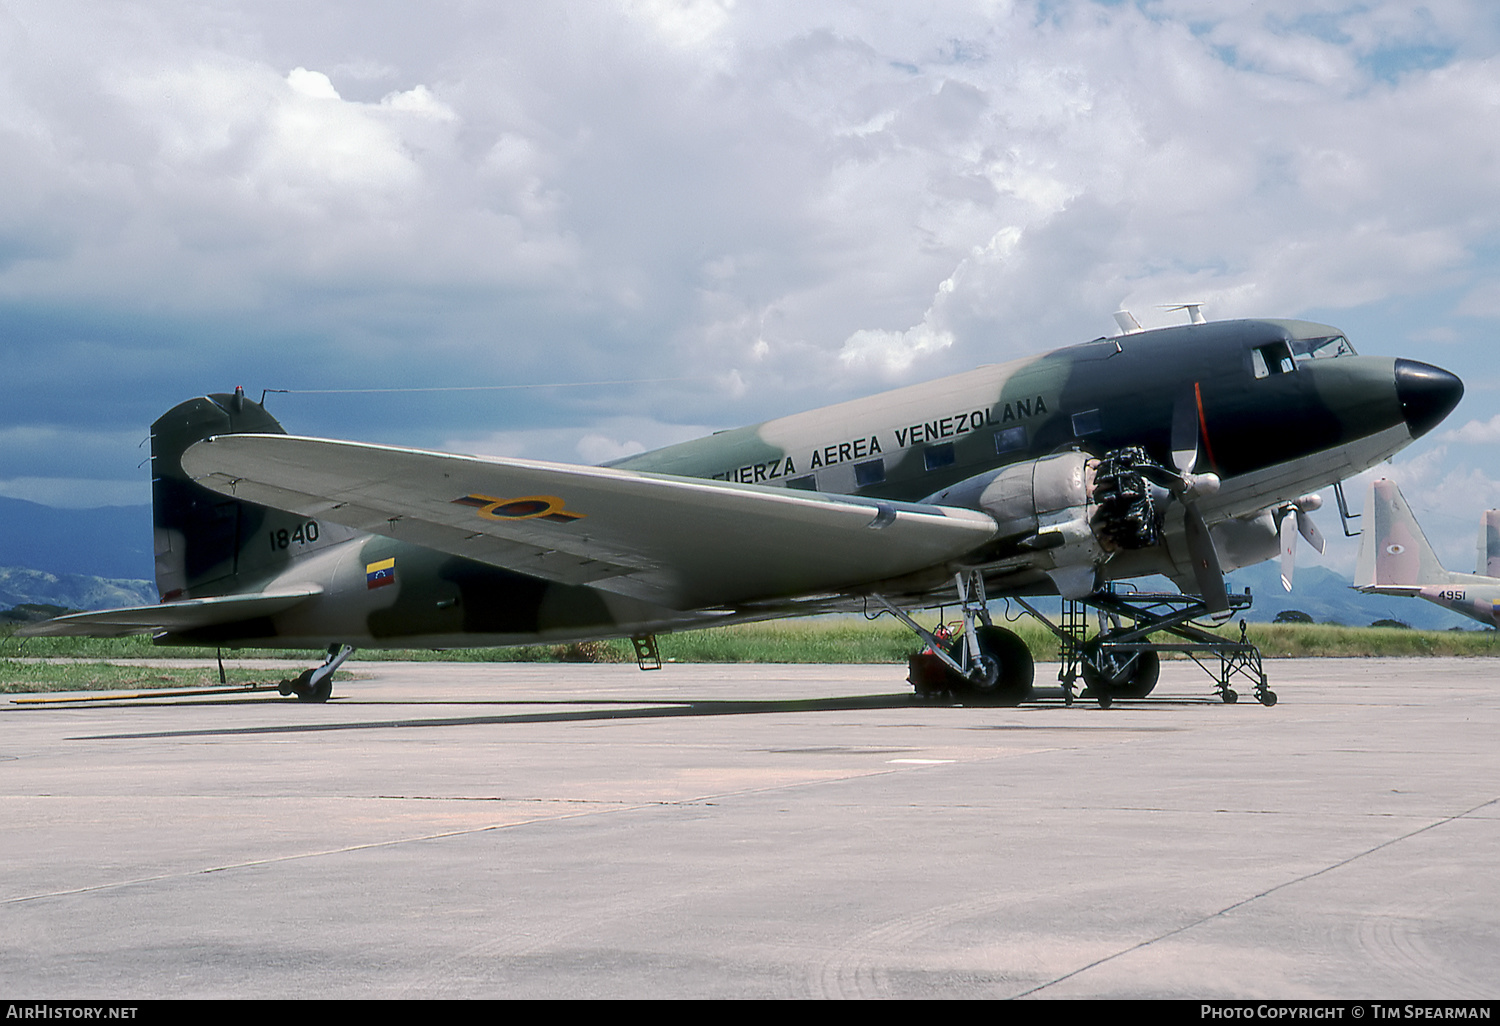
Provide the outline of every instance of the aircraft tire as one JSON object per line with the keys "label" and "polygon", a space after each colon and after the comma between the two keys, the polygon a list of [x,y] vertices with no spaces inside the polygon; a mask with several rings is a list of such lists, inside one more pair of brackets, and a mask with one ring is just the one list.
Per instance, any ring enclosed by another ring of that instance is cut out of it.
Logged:
{"label": "aircraft tire", "polygon": [[294,693],[299,701],[317,703],[327,702],[331,696],[333,674],[327,673],[316,684],[312,683],[317,669],[309,669],[300,674],[292,681],[283,683],[281,694]]}
{"label": "aircraft tire", "polygon": [[[968,702],[1000,706],[1015,706],[1029,698],[1033,690],[1034,664],[1029,649],[1019,636],[1007,629],[991,626],[982,626],[975,629],[981,654],[995,661],[998,671],[992,683],[978,683],[951,673],[954,692]],[[962,663],[965,641],[959,637],[950,648],[950,655]]]}
{"label": "aircraft tire", "polygon": [[1095,646],[1085,655],[1082,666],[1082,675],[1088,689],[1093,696],[1106,695],[1111,698],[1143,699],[1151,693],[1159,680],[1160,662],[1158,654],[1152,651],[1103,656]]}
{"label": "aircraft tire", "polygon": [[304,671],[295,678],[283,681],[279,690],[283,696],[294,694],[299,701],[311,701],[312,688],[310,683],[313,670],[309,669]]}

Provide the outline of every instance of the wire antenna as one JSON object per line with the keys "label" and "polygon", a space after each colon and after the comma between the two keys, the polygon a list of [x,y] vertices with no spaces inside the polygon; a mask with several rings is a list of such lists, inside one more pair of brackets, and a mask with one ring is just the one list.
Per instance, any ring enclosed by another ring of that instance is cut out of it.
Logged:
{"label": "wire antenna", "polygon": [[681,382],[697,379],[687,377],[665,377],[649,379],[629,379],[583,382],[530,383],[499,385],[459,386],[428,386],[322,389],[299,389],[269,388],[263,390],[261,402],[263,406],[267,394],[301,394],[308,395],[418,393],[468,392],[552,388],[598,387],[656,383]]}

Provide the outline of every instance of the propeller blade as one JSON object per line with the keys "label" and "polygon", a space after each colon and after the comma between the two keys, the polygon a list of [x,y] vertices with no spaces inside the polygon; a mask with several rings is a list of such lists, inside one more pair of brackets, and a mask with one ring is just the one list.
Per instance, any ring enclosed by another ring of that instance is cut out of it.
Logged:
{"label": "propeller blade", "polygon": [[1209,529],[1195,503],[1184,504],[1186,542],[1199,592],[1209,612],[1216,613],[1226,611],[1230,608],[1222,570]]}
{"label": "propeller blade", "polygon": [[1296,514],[1297,529],[1310,545],[1320,554],[1324,552],[1326,543],[1324,537],[1318,529],[1309,514],[1299,507]]}
{"label": "propeller blade", "polygon": [[1279,531],[1281,558],[1281,579],[1284,589],[1288,592],[1292,591],[1292,586],[1294,571],[1297,530],[1292,517],[1283,516]]}
{"label": "propeller blade", "polygon": [[1174,466],[1185,477],[1192,472],[1197,463],[1199,439],[1199,425],[1196,392],[1188,388],[1174,403],[1171,433],[1171,444]]}

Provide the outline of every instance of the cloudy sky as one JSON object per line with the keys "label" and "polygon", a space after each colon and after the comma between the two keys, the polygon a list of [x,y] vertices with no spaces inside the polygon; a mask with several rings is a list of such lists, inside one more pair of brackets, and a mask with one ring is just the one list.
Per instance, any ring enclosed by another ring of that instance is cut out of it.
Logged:
{"label": "cloudy sky", "polygon": [[[1159,305],[1200,300],[1210,317],[1299,316],[1343,326],[1363,353],[1414,356],[1458,372],[1469,391],[1448,422],[1385,469],[1400,480],[1453,569],[1469,569],[1479,510],[1500,500],[1500,6],[1489,0],[928,0],[922,3],[696,0],[278,2],[274,0],[0,0],[0,493],[66,507],[150,501],[142,442],[152,419],[179,400],[209,391],[283,389],[268,404],[292,432],[466,451],[592,461],[1116,331],[1109,314],[1124,304],[1150,327],[1182,319]],[[489,391],[325,394],[312,390],[537,386]]]}

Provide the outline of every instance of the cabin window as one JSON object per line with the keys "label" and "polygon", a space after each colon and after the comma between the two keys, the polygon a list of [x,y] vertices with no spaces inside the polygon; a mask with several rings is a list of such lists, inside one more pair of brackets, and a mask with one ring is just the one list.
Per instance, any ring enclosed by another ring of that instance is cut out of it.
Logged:
{"label": "cabin window", "polygon": [[862,487],[879,484],[885,481],[883,458],[862,463],[858,463],[854,466],[856,485]]}
{"label": "cabin window", "polygon": [[808,475],[800,477],[788,479],[785,484],[787,488],[812,491],[816,490],[815,480],[813,475]]}
{"label": "cabin window", "polygon": [[1285,341],[1278,341],[1258,347],[1251,351],[1252,368],[1257,379],[1279,374],[1292,373],[1297,369],[1290,345]]}
{"label": "cabin window", "polygon": [[924,451],[924,463],[926,471],[931,471],[953,465],[956,461],[954,444],[950,442],[928,447]]}
{"label": "cabin window", "polygon": [[996,454],[1004,454],[1026,448],[1027,442],[1027,428],[1023,425],[996,432],[994,436]]}
{"label": "cabin window", "polygon": [[1075,437],[1083,437],[1099,433],[1103,430],[1099,409],[1093,409],[1072,414],[1072,426]]}

